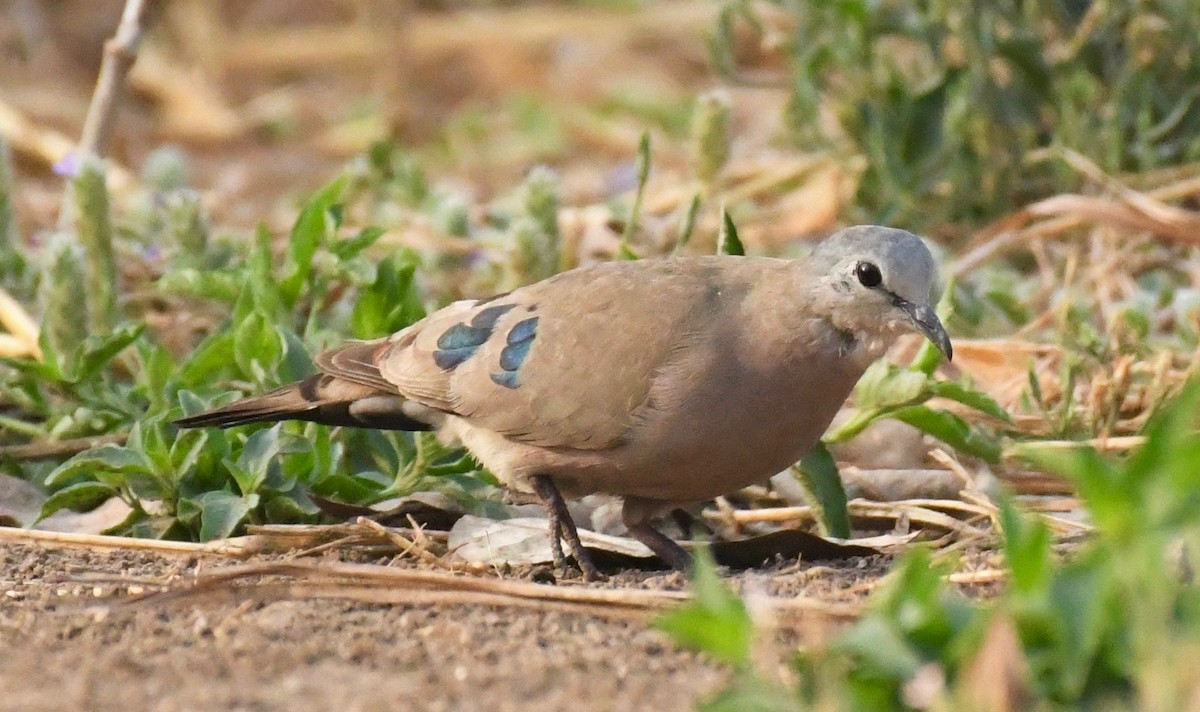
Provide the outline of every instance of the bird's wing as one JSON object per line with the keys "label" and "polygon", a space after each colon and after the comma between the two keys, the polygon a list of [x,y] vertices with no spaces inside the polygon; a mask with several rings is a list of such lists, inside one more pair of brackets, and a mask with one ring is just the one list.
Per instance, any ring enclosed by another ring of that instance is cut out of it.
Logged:
{"label": "bird's wing", "polygon": [[721,262],[704,257],[609,264],[569,272],[488,300],[456,302],[382,342],[361,342],[324,354],[317,362],[324,372],[399,394],[426,407],[450,413],[515,440],[546,447],[601,449],[618,445],[634,421],[637,409],[646,401],[656,376],[677,354],[704,337],[704,329],[720,302]]}

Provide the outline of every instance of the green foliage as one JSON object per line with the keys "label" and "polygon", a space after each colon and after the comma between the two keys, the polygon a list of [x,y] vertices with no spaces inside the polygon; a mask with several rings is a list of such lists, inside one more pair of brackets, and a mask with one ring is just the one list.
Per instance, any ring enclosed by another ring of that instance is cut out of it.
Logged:
{"label": "green foliage", "polygon": [[[790,68],[788,120],[795,140],[804,147],[825,146],[867,158],[856,203],[867,220],[923,226],[986,219],[1034,197],[1073,188],[1079,178],[1055,161],[1030,161],[1032,151],[1056,146],[1085,153],[1109,172],[1137,171],[1191,162],[1200,158],[1200,61],[1200,16],[1191,3],[1169,0],[1097,2],[993,0],[901,2],[897,0],[802,3],[775,1],[788,16],[789,37],[780,45]],[[750,2],[735,0],[725,6],[712,43],[717,66],[737,78],[734,39],[737,24],[763,27]],[[838,128],[829,132],[831,113]]]}
{"label": "green foliage", "polygon": [[744,604],[721,580],[711,555],[706,549],[700,548],[694,553],[693,600],[658,619],[655,625],[668,633],[684,646],[705,652],[716,659],[742,669],[750,665],[750,647],[753,631],[752,622]]}
{"label": "green foliage", "polygon": [[24,299],[32,296],[34,276],[22,247],[22,243],[17,224],[17,218],[14,207],[14,199],[16,187],[14,179],[11,153],[7,141],[0,135],[0,282],[15,298]]}
{"label": "green foliage", "polygon": [[808,500],[819,512],[819,520],[826,534],[833,537],[850,538],[851,534],[846,493],[835,461],[824,443],[818,442],[792,469],[792,474],[803,488]]}
{"label": "green foliage", "polygon": [[[979,685],[1013,684],[1024,709],[1182,709],[1195,695],[1193,674],[1164,675],[1164,670],[1192,670],[1197,662],[1194,640],[1200,635],[1200,593],[1191,578],[1200,534],[1200,472],[1195,465],[1200,454],[1200,379],[1149,424],[1145,445],[1121,462],[1082,447],[1065,451],[1032,445],[1019,450],[1019,454],[1074,480],[1096,525],[1096,536],[1064,561],[1054,557],[1050,532],[1040,520],[1019,513],[1010,502],[1002,502],[1003,551],[1011,574],[1008,587],[994,602],[974,604],[945,583],[952,566],[935,562],[925,549],[912,550],[896,567],[884,588],[872,596],[867,613],[823,649],[802,651],[796,659],[797,688],[789,696],[780,695],[778,683],[745,666],[745,657],[723,656],[738,668],[734,680],[714,699],[766,700],[759,709],[915,709],[908,687],[921,672],[932,670],[946,683],[929,691],[921,709],[978,709]],[[697,600],[687,610],[722,611],[712,628],[736,628],[744,620],[732,602],[704,608]],[[722,655],[727,647],[676,627],[668,629],[681,644]],[[1180,542],[1191,548],[1178,558]]]}
{"label": "green foliage", "polygon": [[93,156],[85,156],[80,162],[78,172],[71,180],[75,236],[83,250],[84,301],[76,304],[75,309],[85,308],[90,334],[103,334],[117,321],[116,307],[117,269],[113,243],[113,230],[106,179],[105,166],[102,160]]}
{"label": "green foliage", "polygon": [[522,282],[532,282],[547,278],[561,270],[560,261],[558,220],[559,205],[558,176],[548,168],[538,167],[532,170],[518,191],[519,215],[510,227],[515,237],[514,269],[520,274]]}
{"label": "green foliage", "polygon": [[644,132],[639,142],[635,171],[637,180],[634,201],[625,224],[618,256],[622,259],[637,259],[630,246],[630,242],[636,230],[638,221],[640,217],[646,184],[648,180],[651,166],[651,148],[649,132]]}
{"label": "green foliage", "polygon": [[935,380],[932,375],[942,358],[932,343],[925,342],[908,367],[901,367],[885,360],[877,361],[869,367],[856,385],[854,414],[840,425],[832,429],[792,472],[820,514],[821,525],[828,535],[843,538],[851,536],[846,496],[836,464],[824,446],[852,439],[876,421],[886,418],[902,421],[943,442],[959,452],[994,463],[1001,459],[1002,441],[998,434],[980,425],[970,424],[962,417],[947,410],[926,405],[934,396],[952,400],[1004,422],[1010,422],[1010,416],[988,395],[959,382]]}
{"label": "green foliage", "polygon": [[[366,504],[422,486],[429,477],[444,478],[451,489],[464,490],[456,478],[470,477],[478,467],[455,450],[407,434],[355,433],[334,441],[328,429],[301,423],[219,430],[183,431],[170,425],[171,419],[216,405],[231,389],[259,391],[312,373],[308,347],[351,336],[372,338],[390,334],[425,315],[415,276],[419,260],[410,250],[394,250],[381,260],[368,253],[384,231],[373,227],[342,235],[347,180],[340,177],[317,192],[301,209],[282,255],[277,257],[268,232],[260,229],[243,252],[197,239],[178,241],[157,288],[166,294],[208,301],[229,310],[227,323],[206,336],[180,365],[140,323],[121,324],[101,335],[88,336],[88,325],[80,320],[79,270],[61,270],[63,264],[78,266],[76,247],[66,242],[42,286],[48,291],[48,328],[43,331],[44,360],[9,359],[4,362],[11,373],[3,393],[22,415],[0,421],[5,429],[40,438],[61,438],[112,432],[128,434],[124,444],[108,444],[81,453],[49,470],[33,468],[27,472],[51,492],[41,515],[45,517],[62,508],[86,509],[113,495],[123,498],[134,510],[116,533],[202,540],[226,536],[248,522],[315,521],[319,513],[308,493]],[[57,331],[49,317],[54,308],[64,314]],[[147,231],[161,230],[161,221],[139,222]]]}
{"label": "green foliage", "polygon": [[706,185],[713,184],[728,160],[730,148],[730,128],[732,108],[732,100],[728,93],[721,91],[710,91],[698,97],[692,121],[693,158],[697,177]]}
{"label": "green foliage", "polygon": [[84,274],[84,261],[82,251],[76,242],[67,232],[57,232],[52,235],[43,254],[43,269],[39,287],[39,299],[43,316],[41,336],[44,345],[49,344],[55,351],[66,352],[88,336],[86,284]]}
{"label": "green foliage", "polygon": [[679,254],[684,250],[690,241],[693,235],[702,202],[699,193],[693,196],[688,206],[676,238],[673,254]]}
{"label": "green foliage", "polygon": [[961,383],[935,380],[931,375],[939,357],[935,348],[926,342],[907,369],[883,360],[871,365],[855,387],[855,414],[824,437],[826,443],[836,443],[851,439],[879,419],[890,418],[903,421],[944,442],[959,451],[989,462],[999,462],[1002,442],[999,435],[983,426],[971,424],[955,413],[927,405],[928,400],[937,397],[955,401],[1004,422],[1010,422],[1010,416],[990,396]]}
{"label": "green foliage", "polygon": [[737,229],[729,213],[726,209],[722,208],[721,215],[722,225],[718,236],[717,247],[718,254],[741,256],[745,255],[745,249],[738,235]]}

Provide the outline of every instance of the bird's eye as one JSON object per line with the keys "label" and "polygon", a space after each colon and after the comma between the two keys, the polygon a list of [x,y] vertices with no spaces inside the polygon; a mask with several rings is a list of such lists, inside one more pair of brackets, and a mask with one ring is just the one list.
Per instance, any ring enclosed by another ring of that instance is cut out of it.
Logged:
{"label": "bird's eye", "polygon": [[868,288],[874,288],[879,286],[882,282],[882,276],[878,267],[870,262],[860,262],[856,265],[855,272],[857,277],[861,284]]}

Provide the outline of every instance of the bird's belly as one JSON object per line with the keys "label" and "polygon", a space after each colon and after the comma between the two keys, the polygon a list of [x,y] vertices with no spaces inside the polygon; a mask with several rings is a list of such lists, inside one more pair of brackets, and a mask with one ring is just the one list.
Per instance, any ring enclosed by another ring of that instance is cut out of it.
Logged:
{"label": "bird's belly", "polygon": [[[696,501],[719,496],[762,481],[792,465],[810,449],[824,433],[851,389],[853,380],[843,385],[824,383],[819,390],[805,383],[735,402],[717,414],[686,409],[666,409],[659,420],[645,421],[624,446],[609,452],[603,460],[586,468],[563,467],[553,474],[568,489],[579,492],[596,492],[666,501]],[[820,391],[820,398],[812,398],[814,389]]]}

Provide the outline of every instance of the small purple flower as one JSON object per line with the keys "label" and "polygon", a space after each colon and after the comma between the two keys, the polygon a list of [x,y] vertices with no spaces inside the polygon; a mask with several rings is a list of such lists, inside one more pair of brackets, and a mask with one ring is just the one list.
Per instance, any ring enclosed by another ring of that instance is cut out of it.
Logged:
{"label": "small purple flower", "polygon": [[638,183],[637,165],[631,161],[619,165],[610,170],[605,177],[606,188],[613,194],[619,194],[636,188]]}
{"label": "small purple flower", "polygon": [[76,152],[70,152],[53,165],[52,169],[55,174],[65,178],[73,178],[79,175],[81,168],[81,162]]}
{"label": "small purple flower", "polygon": [[469,268],[476,268],[487,264],[490,260],[487,251],[476,248],[469,251],[464,259],[465,266]]}

